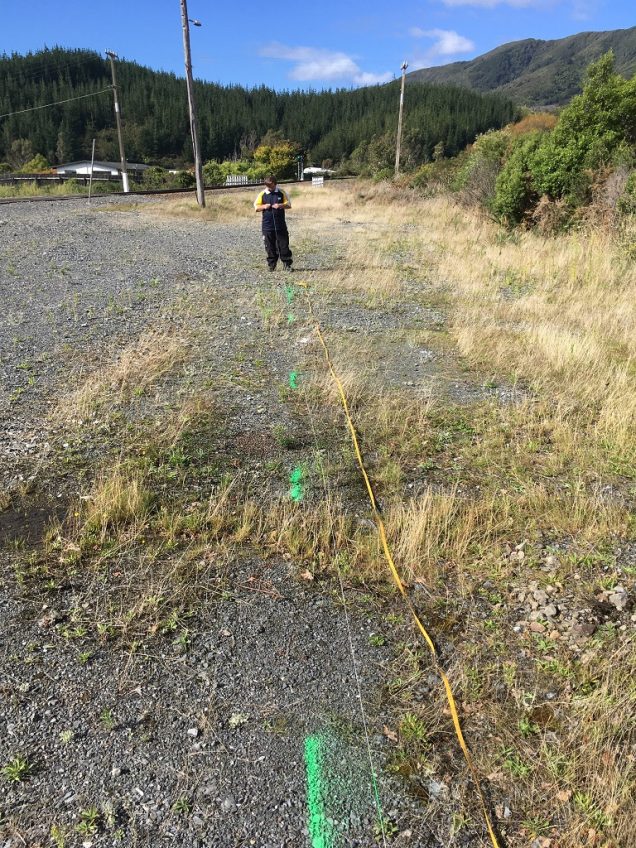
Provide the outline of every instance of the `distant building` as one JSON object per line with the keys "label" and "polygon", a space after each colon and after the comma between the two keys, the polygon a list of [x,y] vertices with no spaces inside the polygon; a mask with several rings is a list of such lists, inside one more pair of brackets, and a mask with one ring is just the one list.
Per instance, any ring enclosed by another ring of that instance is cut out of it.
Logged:
{"label": "distant building", "polygon": [[310,166],[303,169],[303,180],[309,179],[320,176],[325,177],[333,176],[336,172],[333,170],[315,166]]}
{"label": "distant building", "polygon": [[[56,173],[61,176],[88,176],[91,172],[91,160],[82,160],[80,161],[61,165],[56,168]],[[121,163],[117,162],[113,162],[95,161],[93,165],[93,175],[106,175],[114,177],[121,177]],[[127,171],[130,176],[141,176],[144,171],[148,169],[148,165],[136,163],[127,163]]]}

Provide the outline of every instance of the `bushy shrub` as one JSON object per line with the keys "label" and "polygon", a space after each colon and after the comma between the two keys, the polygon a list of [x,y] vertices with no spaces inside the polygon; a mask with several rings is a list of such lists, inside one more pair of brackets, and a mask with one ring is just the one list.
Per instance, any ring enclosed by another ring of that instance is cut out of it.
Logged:
{"label": "bushy shrub", "polygon": [[463,152],[456,157],[446,159],[442,158],[423,165],[410,175],[408,184],[413,188],[423,190],[425,194],[432,195],[438,192],[451,190],[452,186],[456,184],[459,171],[464,167],[468,154]]}
{"label": "bushy shrub", "polygon": [[196,178],[193,172],[182,170],[173,175],[170,175],[171,179],[171,185],[168,187],[184,189],[193,187],[196,183]]}
{"label": "bushy shrub", "polygon": [[519,137],[513,145],[512,150],[496,180],[494,195],[491,205],[492,210],[496,216],[509,224],[517,224],[523,220],[527,212],[538,201],[539,197],[535,188],[530,167],[532,156],[541,144],[543,136],[541,132],[535,132],[528,135]]}
{"label": "bushy shrub", "polygon": [[536,150],[530,165],[537,191],[552,198],[566,198],[574,205],[579,205],[589,200],[593,171],[628,157],[636,142],[636,79],[626,80],[614,71],[614,57],[611,51],[589,67],[583,93],[575,97],[563,111],[554,130]]}
{"label": "bushy shrub", "polygon": [[622,194],[618,201],[618,208],[621,213],[626,214],[636,214],[636,171],[632,171],[627,180]]}
{"label": "bushy shrub", "polygon": [[295,177],[296,165],[296,157],[300,149],[298,145],[288,140],[284,140],[274,144],[261,144],[254,152],[254,159],[255,167],[263,170],[263,176],[272,173],[280,179]]}
{"label": "bushy shrub", "polygon": [[180,171],[172,173],[165,169],[156,166],[144,170],[142,181],[144,188],[151,189],[186,189],[195,185],[196,181],[195,175],[188,171]]}
{"label": "bushy shrub", "polygon": [[23,172],[32,174],[46,172],[51,170],[51,166],[47,159],[43,155],[38,153],[31,159],[24,164],[20,170]]}
{"label": "bushy shrub", "polygon": [[505,130],[489,132],[479,136],[469,151],[467,159],[463,167],[458,172],[453,188],[460,192],[461,199],[467,203],[490,207],[495,193],[496,181],[510,147],[510,134]]}
{"label": "bushy shrub", "polygon": [[394,168],[386,167],[378,170],[373,173],[373,180],[376,182],[380,182],[393,179],[394,173]]}
{"label": "bushy shrub", "polygon": [[144,187],[150,189],[161,188],[165,186],[168,173],[166,170],[160,167],[155,166],[147,169],[143,172],[142,183]]}
{"label": "bushy shrub", "polygon": [[220,185],[225,183],[225,177],[222,167],[218,161],[214,160],[210,160],[203,165],[203,174],[205,185]]}

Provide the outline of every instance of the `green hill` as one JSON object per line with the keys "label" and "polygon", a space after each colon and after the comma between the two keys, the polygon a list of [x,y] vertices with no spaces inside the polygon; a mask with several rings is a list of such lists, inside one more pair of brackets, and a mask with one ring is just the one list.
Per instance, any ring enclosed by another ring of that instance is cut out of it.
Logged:
{"label": "green hill", "polygon": [[[300,144],[314,161],[341,160],[373,138],[396,132],[399,82],[353,90],[277,92],[264,86],[252,89],[198,81],[195,85],[203,159],[226,159],[253,148],[269,129],[279,130],[284,136]],[[110,69],[107,60],[93,51],[55,48],[24,56],[0,56],[0,114],[15,113],[45,104],[90,95],[68,103],[0,118],[0,162],[10,157],[12,143],[19,138],[30,141],[33,153],[41,153],[52,163],[89,157],[93,138],[97,139],[96,154],[98,159],[115,160],[119,158],[114,122],[112,93],[108,90],[89,96],[110,86]],[[127,60],[116,63],[126,150],[129,161],[164,162],[192,161],[185,81],[172,74],[154,71]],[[410,100],[404,134],[417,161],[426,161],[440,141],[449,155],[459,152],[481,132],[507,124],[518,112],[511,100],[500,95],[484,95],[468,90],[426,85],[417,87]]]}
{"label": "green hill", "polygon": [[616,57],[616,71],[627,77],[631,77],[636,69],[636,26],[629,29],[603,32],[587,32],[557,40],[547,41],[531,39],[508,43],[470,61],[458,62],[439,67],[418,70],[408,74],[407,80],[411,82],[445,84],[464,86],[480,92],[499,92],[522,104],[534,107],[546,107],[563,105],[580,92],[585,69],[592,62],[612,48]]}

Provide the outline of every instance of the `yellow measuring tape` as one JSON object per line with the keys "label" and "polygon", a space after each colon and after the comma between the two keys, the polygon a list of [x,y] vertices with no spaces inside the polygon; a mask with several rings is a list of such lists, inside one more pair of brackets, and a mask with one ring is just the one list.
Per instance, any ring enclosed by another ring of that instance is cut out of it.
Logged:
{"label": "yellow measuring tape", "polygon": [[[388,542],[384,525],[364,462],[343,385],[336,372],[319,323],[314,314],[309,292],[306,291],[309,312],[324,352],[326,363],[338,390],[359,467],[364,480],[374,515],[384,555],[389,567],[393,580],[410,612],[415,623],[430,650],[435,668],[443,683],[448,704],[457,738],[476,787],[480,801],[487,829],[493,848],[500,848],[491,820],[484,795],[479,782],[479,777],[462,731],[456,704],[449,679],[440,664],[437,650],[433,641],[419,617],[407,593],[394,561]],[[299,283],[303,288],[308,289],[306,283]]]}

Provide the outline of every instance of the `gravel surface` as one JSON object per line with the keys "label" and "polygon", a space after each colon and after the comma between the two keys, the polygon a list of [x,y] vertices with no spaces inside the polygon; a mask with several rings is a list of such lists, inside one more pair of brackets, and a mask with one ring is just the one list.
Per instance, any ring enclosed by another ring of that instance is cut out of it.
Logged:
{"label": "gravel surface", "polygon": [[[107,424],[96,418],[88,436],[51,412],[87,375],[98,374],[148,327],[168,326],[198,358],[184,361],[178,376],[161,377],[153,393],[131,405],[131,421],[164,415],[189,384],[201,399],[207,386],[223,424],[215,435],[209,471],[199,473],[191,497],[206,497],[233,463],[258,497],[274,498],[286,491],[290,466],[304,459],[311,437],[281,400],[291,370],[304,353],[309,328],[300,314],[295,323],[273,322],[262,290],[281,300],[283,274],[267,275],[255,221],[223,225],[116,211],[108,199],[87,206],[85,200],[56,204],[16,204],[3,209],[0,230],[0,292],[5,309],[0,319],[0,492],[10,492],[15,503],[0,513],[0,535],[7,543],[0,551],[0,697],[0,766],[22,755],[30,765],[27,780],[4,784],[0,807],[0,846],[51,845],[51,827],[65,835],[65,845],[184,846],[310,846],[304,747],[307,736],[320,739],[324,786],[320,798],[336,846],[372,846],[380,838],[346,619],[332,585],[302,582],[294,562],[247,557],[223,566],[223,590],[190,614],[185,630],[123,645],[107,643],[77,627],[73,616],[88,592],[85,574],[76,572],[51,595],[30,591],[17,570],[24,557],[14,536],[35,545],[50,518],[61,514],[82,490],[76,464],[112,451]],[[394,654],[413,635],[407,625],[393,627],[390,639],[373,640],[396,605],[392,596],[364,611],[351,590],[351,637],[379,783],[379,794],[392,844],[435,848],[448,843],[449,822],[468,781],[462,769],[448,784],[420,775],[415,782],[387,771],[393,744],[385,729],[383,690]],[[354,305],[345,315],[324,310],[325,326],[344,331],[350,325],[378,335],[396,326],[437,326],[444,317],[434,310],[388,318]],[[437,353],[416,349],[411,355],[421,366],[421,381],[430,378]],[[468,826],[452,843],[464,847],[483,843]],[[386,377],[403,386],[409,368],[395,364]],[[426,698],[439,684],[429,673],[419,694]],[[296,443],[281,446],[273,434],[278,426]],[[312,267],[329,260],[318,252],[311,256]]]}

